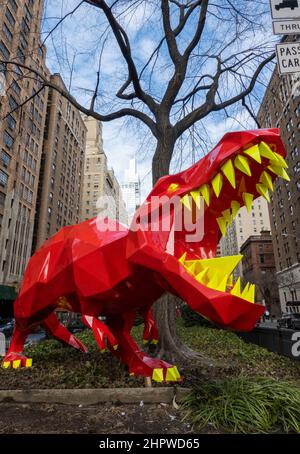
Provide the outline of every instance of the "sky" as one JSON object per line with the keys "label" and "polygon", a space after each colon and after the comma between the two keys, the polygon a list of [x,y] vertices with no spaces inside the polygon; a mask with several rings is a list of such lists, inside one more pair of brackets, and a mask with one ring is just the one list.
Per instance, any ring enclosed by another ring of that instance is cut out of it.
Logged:
{"label": "sky", "polygon": [[[71,15],[48,37],[49,32],[66,13],[70,12],[80,4],[80,0],[46,0],[45,5],[42,40],[46,38],[47,54],[47,64],[51,72],[60,72],[67,86],[79,102],[87,106],[94,90],[100,53],[102,57],[100,71],[101,75],[99,93],[96,106],[98,112],[107,113],[110,109],[120,107],[113,100],[112,96],[122,84],[126,73],[124,63],[116,42],[110,35],[106,37],[107,24],[103,15],[92,6],[83,4]],[[151,173],[151,162],[155,144],[151,135],[141,123],[121,119],[103,123],[104,148],[109,160],[109,164],[114,170],[120,183],[124,177],[124,171],[132,157],[136,157],[138,170],[142,184],[142,199],[150,192],[152,182]],[[229,118],[223,114],[211,114],[201,123],[196,124],[197,131],[202,140],[197,139],[194,143],[184,137],[180,143],[182,150],[175,155],[172,164],[172,172],[180,171],[205,154],[229,131],[255,127],[254,123],[245,110],[239,106],[226,112]],[[143,7],[138,7],[131,11],[121,20],[132,44],[132,50],[138,69],[142,68],[155,48],[161,36],[161,24],[157,9],[151,0]],[[243,41],[236,41],[223,56],[231,58],[243,48],[247,49],[261,43],[268,43],[269,48],[274,45],[272,36],[271,22],[267,11],[265,15],[265,28],[257,27],[255,32],[246,32],[243,36]],[[153,74],[151,80],[151,91],[157,97],[161,96],[172,73],[172,66],[169,61],[166,49],[162,48],[157,63],[157,70]],[[223,43],[225,34],[230,40],[230,26],[223,30],[223,35],[218,21],[212,14],[208,22],[204,36],[201,51],[207,55]],[[215,70],[215,60],[201,56],[201,72],[207,74]],[[222,87],[223,92],[230,95],[235,92],[237,81],[229,77]],[[263,96],[263,88],[271,74],[269,69],[263,76],[264,83],[260,84],[256,90],[254,103]],[[181,38],[182,47],[190,38],[189,31],[194,28],[191,20]],[[144,83],[148,82],[150,73],[146,69]],[[200,57],[191,63],[195,70]],[[181,93],[188,89],[188,80]],[[249,63],[249,71],[252,69]]]}

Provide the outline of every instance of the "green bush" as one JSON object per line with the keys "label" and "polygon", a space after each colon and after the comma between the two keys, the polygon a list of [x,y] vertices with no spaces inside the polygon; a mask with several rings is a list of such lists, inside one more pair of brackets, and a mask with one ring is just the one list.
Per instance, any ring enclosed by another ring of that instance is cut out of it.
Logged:
{"label": "green bush", "polygon": [[300,433],[300,388],[290,382],[280,381],[267,378],[240,378],[226,379],[204,383],[196,386],[193,390],[184,400],[181,408],[184,413],[184,419],[188,419],[199,427],[205,427],[210,424],[217,429],[243,433],[256,432],[254,433],[278,431]]}
{"label": "green bush", "polygon": [[190,308],[187,304],[185,304],[182,309],[182,316],[183,322],[185,327],[189,327],[198,325],[199,326],[208,326],[213,327],[212,323],[191,309]]}

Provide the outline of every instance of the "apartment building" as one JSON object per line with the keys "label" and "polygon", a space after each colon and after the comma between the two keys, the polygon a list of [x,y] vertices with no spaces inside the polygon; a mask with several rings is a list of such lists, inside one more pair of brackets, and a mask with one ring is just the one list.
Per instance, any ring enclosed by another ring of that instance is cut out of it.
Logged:
{"label": "apartment building", "polygon": [[108,168],[107,157],[103,148],[102,127],[102,123],[91,117],[84,117],[84,122],[87,129],[87,136],[85,153],[84,176],[81,211],[81,220],[85,220],[101,214],[103,208],[103,213],[112,219],[117,219],[122,223],[127,224],[127,214],[119,184],[113,170]]}
{"label": "apartment building", "polygon": [[[39,183],[36,218],[35,220],[33,250],[39,247],[47,239],[58,231],[61,227],[78,223],[80,219],[81,196],[83,185],[84,161],[84,154],[86,142],[86,128],[80,113],[68,100],[60,95],[56,90],[50,89],[48,95],[46,123],[44,133],[44,138]],[[53,84],[67,90],[60,75],[56,73],[50,77]]]}
{"label": "apartment building", "polygon": [[256,284],[256,290],[255,301],[259,304],[265,305],[271,316],[278,317],[281,315],[278,287],[276,279],[276,271],[271,232],[262,230],[260,235],[252,235],[245,241],[240,250],[243,256],[242,262],[243,272],[243,277],[245,282],[252,282]]}
{"label": "apartment building", "polygon": [[[253,201],[250,214],[244,206],[239,211],[231,227],[228,227],[226,237],[222,238],[220,243],[221,247],[222,255],[236,255],[240,253],[242,244],[252,235],[259,235],[262,230],[270,230],[270,220],[267,201],[262,196]],[[242,264],[241,261],[234,273],[235,277],[242,276],[243,272]]]}
{"label": "apartment building", "polygon": [[[49,74],[45,65],[45,47],[41,45],[40,36],[41,22],[43,11],[43,1],[23,0],[8,0],[1,3],[0,14],[0,117],[5,120],[0,122],[0,284],[17,285],[20,281],[31,253],[32,240],[38,188],[38,180],[42,151],[43,135],[46,113],[47,101],[47,90],[40,90],[39,82],[33,78],[23,78],[27,71],[17,64],[23,64],[32,67],[45,75]],[[16,65],[5,65],[4,61],[14,61]],[[29,102],[24,102],[35,93],[38,94]],[[24,103],[23,108],[18,107]]]}
{"label": "apartment building", "polygon": [[262,127],[279,127],[282,139],[287,151],[287,161],[289,165],[288,173],[290,178],[290,182],[277,178],[274,187],[274,193],[272,194],[270,208],[271,227],[280,297],[282,311],[286,312],[292,302],[300,302],[300,179],[300,78],[292,75],[280,76],[276,67],[267,88],[258,115],[258,120]]}

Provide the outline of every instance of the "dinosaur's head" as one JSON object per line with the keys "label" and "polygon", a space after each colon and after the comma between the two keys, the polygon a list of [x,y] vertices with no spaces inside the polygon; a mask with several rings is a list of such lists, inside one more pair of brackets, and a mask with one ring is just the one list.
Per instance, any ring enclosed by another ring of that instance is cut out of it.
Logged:
{"label": "dinosaur's head", "polygon": [[[270,202],[270,194],[273,190],[273,181],[278,176],[289,180],[286,172],[285,151],[277,129],[244,132],[228,133],[211,152],[190,168],[175,175],[163,177],[156,184],[144,203],[137,212],[130,235],[131,239],[128,252],[132,260],[160,271],[179,295],[189,302],[189,298],[180,291],[180,285],[174,285],[169,272],[178,277],[178,281],[184,277],[198,292],[199,308],[194,300],[193,308],[222,325],[226,324],[222,315],[213,316],[216,310],[203,310],[203,301],[207,299],[211,303],[217,301],[222,302],[224,310],[226,301],[237,305],[256,314],[251,320],[252,326],[262,313],[264,309],[254,303],[255,287],[249,283],[242,291],[239,280],[234,284],[232,274],[242,257],[238,256],[216,258],[217,246],[222,235],[226,235],[227,228],[233,221],[241,207],[246,206],[249,211],[254,199],[262,195]],[[179,200],[183,219],[189,214],[188,221],[184,220],[178,229],[176,219],[180,218],[178,203],[170,203],[175,199]],[[171,271],[163,272],[172,261]],[[137,223],[141,228],[136,231]],[[189,294],[193,293],[190,286]]]}

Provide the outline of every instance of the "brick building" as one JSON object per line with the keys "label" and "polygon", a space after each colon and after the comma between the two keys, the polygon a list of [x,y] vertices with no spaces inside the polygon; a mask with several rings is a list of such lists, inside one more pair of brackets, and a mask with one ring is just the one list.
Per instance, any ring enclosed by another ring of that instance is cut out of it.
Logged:
{"label": "brick building", "polygon": [[270,212],[271,226],[278,283],[282,311],[286,313],[286,304],[291,301],[300,301],[300,172],[300,89],[300,78],[289,75],[279,76],[276,67],[268,86],[258,114],[258,121],[262,127],[279,127],[282,139],[287,151],[287,161],[289,165],[288,173],[290,177],[290,182],[277,178],[274,187],[274,192],[271,197]]}
{"label": "brick building", "polygon": [[269,311],[271,315],[277,317],[281,315],[277,280],[276,277],[276,270],[273,247],[272,239],[270,231],[261,231],[260,235],[251,235],[241,247],[241,254],[243,254],[242,264],[243,272],[243,280],[246,282],[253,282],[256,286],[256,303],[265,305]]}

